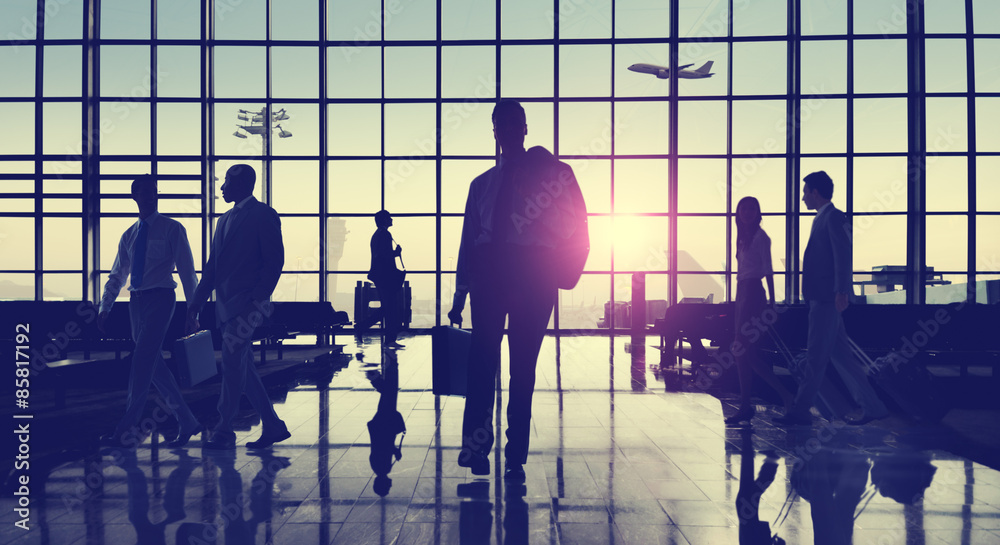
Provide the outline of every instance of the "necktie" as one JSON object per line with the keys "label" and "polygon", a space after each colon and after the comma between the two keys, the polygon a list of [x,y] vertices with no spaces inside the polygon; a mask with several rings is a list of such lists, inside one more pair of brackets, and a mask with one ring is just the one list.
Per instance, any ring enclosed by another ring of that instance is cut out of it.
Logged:
{"label": "necktie", "polygon": [[131,284],[134,290],[142,284],[144,270],[148,231],[148,224],[144,221],[140,220],[137,236],[135,242],[130,274],[132,280]]}

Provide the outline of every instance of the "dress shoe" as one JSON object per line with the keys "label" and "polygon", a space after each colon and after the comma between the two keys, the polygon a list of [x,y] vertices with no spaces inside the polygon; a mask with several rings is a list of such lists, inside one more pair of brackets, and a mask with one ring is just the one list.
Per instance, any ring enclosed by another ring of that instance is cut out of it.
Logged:
{"label": "dress shoe", "polygon": [[231,450],[235,449],[235,433],[231,432],[213,432],[211,437],[208,441],[204,441],[202,445],[202,450]]}
{"label": "dress shoe", "polygon": [[263,430],[260,438],[255,441],[247,442],[246,447],[250,449],[265,449],[270,447],[274,444],[289,438],[291,435],[286,426],[282,425],[280,429],[276,431],[267,430]]}
{"label": "dress shoe", "polygon": [[458,464],[461,467],[469,468],[474,475],[490,475],[489,457],[480,453],[475,453],[468,451],[464,451],[459,455]]}
{"label": "dress shoe", "polygon": [[384,348],[393,349],[400,349],[405,348],[405,345],[401,344],[396,341],[391,341],[384,344]]}
{"label": "dress shoe", "polygon": [[807,414],[802,414],[791,412],[782,416],[776,417],[772,420],[776,424],[787,426],[811,426],[812,422],[812,418]]}
{"label": "dress shoe", "polygon": [[750,421],[755,414],[755,409],[752,405],[750,406],[740,408],[737,412],[724,420],[726,426],[737,426],[744,423],[749,424]]}
{"label": "dress shoe", "polygon": [[520,484],[524,483],[526,479],[526,475],[522,464],[518,463],[508,462],[505,464],[504,481],[509,483]]}
{"label": "dress shoe", "polygon": [[189,430],[180,429],[176,438],[166,444],[170,448],[180,448],[185,446],[192,436],[202,433],[204,430],[204,425],[198,424]]}

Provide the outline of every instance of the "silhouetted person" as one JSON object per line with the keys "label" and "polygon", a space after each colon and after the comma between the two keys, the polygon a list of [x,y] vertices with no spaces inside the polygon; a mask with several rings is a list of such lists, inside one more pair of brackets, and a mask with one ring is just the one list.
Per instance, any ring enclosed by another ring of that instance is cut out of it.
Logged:
{"label": "silhouetted person", "polygon": [[[261,454],[260,469],[254,478],[248,490],[244,490],[242,475],[235,467],[235,454],[230,452],[210,452],[207,456],[219,469],[219,499],[221,506],[220,514],[223,519],[224,543],[228,545],[244,545],[257,542],[256,536],[257,528],[260,524],[271,520],[275,479],[278,472],[290,466],[288,458],[272,456],[268,453]],[[250,519],[244,518],[244,507],[248,499],[251,513]]]}
{"label": "silhouetted person", "polygon": [[371,255],[371,264],[368,278],[375,284],[379,297],[384,336],[384,346],[391,348],[403,348],[396,340],[402,324],[401,308],[398,301],[405,274],[396,267],[395,258],[401,255],[401,246],[397,245],[393,247],[394,241],[388,229],[393,223],[389,211],[382,210],[375,214],[375,221],[377,228],[370,241]]}
{"label": "silhouetted person", "polygon": [[389,476],[394,461],[400,460],[402,456],[401,448],[396,446],[396,436],[406,431],[405,422],[397,407],[399,385],[398,364],[392,352],[384,351],[382,355],[386,358],[383,368],[383,373],[374,372],[370,378],[372,385],[381,394],[375,415],[367,424],[370,438],[371,450],[369,458],[371,467],[376,475],[372,489],[380,496],[385,496],[390,490],[392,482]]}
{"label": "silhouetted person", "polygon": [[187,518],[184,507],[185,499],[185,488],[188,480],[193,471],[198,465],[195,459],[181,451],[177,460],[177,465],[167,478],[163,500],[163,508],[167,517],[154,524],[150,519],[150,495],[146,476],[142,469],[138,467],[136,453],[130,449],[122,452],[122,457],[114,462],[126,472],[128,507],[128,518],[136,532],[136,543],[140,545],[155,545],[167,543],[165,532],[167,526]]}
{"label": "silhouetted person", "polygon": [[526,151],[523,142],[528,129],[523,108],[517,101],[503,100],[492,111],[494,136],[502,152],[498,164],[472,181],[467,199],[457,267],[456,291],[452,310],[447,314],[452,323],[461,324],[466,295],[471,293],[472,331],[460,466],[470,468],[476,476],[490,473],[488,454],[494,442],[492,422],[496,380],[505,321],[509,319],[510,374],[505,479],[522,482],[529,441],[531,408],[537,357],[556,298],[559,268],[550,261],[585,220],[586,212],[572,169],[539,146]]}
{"label": "silhouetted person", "polygon": [[[770,239],[760,225],[762,218],[759,201],[755,198],[747,196],[739,201],[735,213],[737,229],[736,254],[738,263],[737,286],[735,301],[735,339],[732,349],[737,365],[741,393],[739,411],[724,421],[730,425],[750,420],[755,412],[751,400],[754,372],[759,375],[781,396],[787,410],[791,405],[794,397],[781,383],[774,374],[772,365],[761,357],[759,341],[766,334],[763,316],[766,310],[775,306],[775,298]],[[761,281],[766,281],[767,289],[766,293]]]}
{"label": "silhouetted person", "polygon": [[[739,523],[739,545],[772,545],[772,538],[769,524],[759,519],[759,505],[762,496],[774,481],[777,470],[777,459],[773,454],[769,454],[762,465],[758,476],[754,478],[755,453],[753,446],[753,432],[749,429],[742,429],[741,434],[741,442],[739,484],[735,505]],[[780,538],[776,543],[785,543]]]}
{"label": "silhouetted person", "polygon": [[852,251],[851,228],[844,213],[830,203],[833,193],[833,182],[825,172],[819,171],[804,177],[803,200],[809,210],[817,210],[803,260],[802,294],[809,304],[809,318],[806,368],[793,405],[787,414],[774,420],[782,424],[805,425],[812,423],[809,410],[822,384],[828,365],[832,361],[855,401],[865,411],[859,418],[847,421],[852,424],[862,424],[887,415],[888,411],[871,386],[860,361],[854,353],[844,325],[841,312],[847,308],[849,295],[852,291]]}
{"label": "silhouetted person", "polygon": [[849,450],[836,451],[824,448],[797,461],[789,479],[794,490],[804,499],[809,502],[814,534],[814,544],[819,545],[852,545],[855,515],[868,481],[869,461],[865,454]]}
{"label": "silhouetted person", "polygon": [[129,310],[132,335],[135,345],[132,355],[126,411],[113,432],[101,437],[101,443],[111,446],[135,446],[141,441],[137,434],[129,432],[138,424],[147,400],[150,384],[154,384],[178,420],[179,436],[169,445],[176,447],[186,444],[190,436],[203,429],[183,399],[178,384],[162,358],[162,346],[175,309],[175,290],[177,285],[172,276],[176,265],[188,301],[194,296],[197,281],[192,254],[184,227],[179,222],[158,213],[158,192],[156,180],[147,174],[132,181],[131,194],[138,207],[139,219],[121,235],[116,257],[100,303],[98,321],[98,328],[104,333],[107,318],[126,278],[130,278],[130,299]]}
{"label": "silhouetted person", "polygon": [[246,443],[248,448],[265,448],[290,437],[286,425],[277,415],[255,368],[252,347],[253,332],[274,310],[270,298],[280,277],[284,256],[279,216],[271,207],[256,200],[252,194],[255,183],[255,172],[249,165],[239,164],[229,168],[221,189],[226,202],[235,203],[232,209],[222,216],[217,225],[209,259],[198,287],[188,307],[188,330],[197,328],[197,315],[212,291],[216,292],[215,310],[217,323],[222,333],[222,376],[221,393],[218,405],[220,420],[204,447],[212,449],[231,449],[236,446],[232,422],[238,411],[241,397],[245,393],[262,420],[262,434],[258,440]]}

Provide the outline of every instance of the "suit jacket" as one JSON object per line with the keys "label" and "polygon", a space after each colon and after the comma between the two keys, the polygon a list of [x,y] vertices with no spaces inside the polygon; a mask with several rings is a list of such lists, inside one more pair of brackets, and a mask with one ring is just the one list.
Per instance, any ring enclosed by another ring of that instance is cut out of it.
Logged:
{"label": "suit jacket", "polygon": [[397,267],[395,263],[395,253],[391,235],[387,229],[378,229],[373,235],[370,242],[371,256],[371,263],[368,278],[378,286],[385,288],[396,284],[402,285],[404,275]]}
{"label": "suit jacket", "polygon": [[803,265],[802,293],[806,300],[833,301],[837,293],[851,294],[853,290],[852,283],[852,243],[851,226],[848,222],[844,213],[831,205],[815,218],[804,256]]}
{"label": "suit jacket", "polygon": [[216,290],[216,313],[218,326],[240,314],[254,299],[262,303],[268,301],[280,277],[284,259],[284,254],[279,216],[271,207],[251,197],[228,230],[228,235],[224,241],[222,227],[228,223],[235,211],[235,207],[224,214],[218,223],[209,258],[195,293],[195,300],[199,305],[207,299],[212,290]]}

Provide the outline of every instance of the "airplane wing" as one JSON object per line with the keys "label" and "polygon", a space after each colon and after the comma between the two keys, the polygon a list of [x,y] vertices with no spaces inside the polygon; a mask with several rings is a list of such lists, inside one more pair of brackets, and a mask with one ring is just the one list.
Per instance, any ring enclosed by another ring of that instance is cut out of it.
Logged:
{"label": "airplane wing", "polygon": [[691,64],[687,64],[679,66],[678,69],[679,70],[684,69],[690,67],[694,65],[692,62]]}

